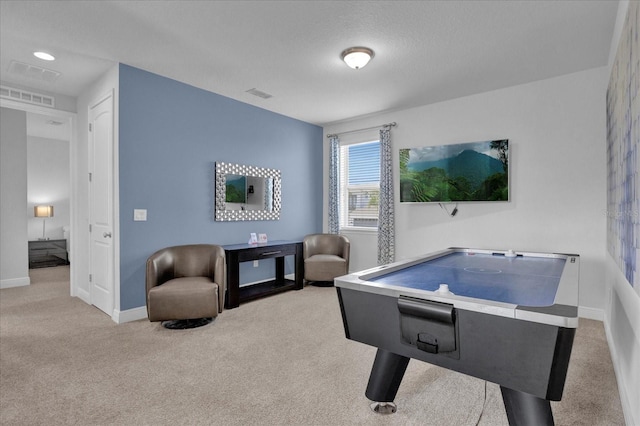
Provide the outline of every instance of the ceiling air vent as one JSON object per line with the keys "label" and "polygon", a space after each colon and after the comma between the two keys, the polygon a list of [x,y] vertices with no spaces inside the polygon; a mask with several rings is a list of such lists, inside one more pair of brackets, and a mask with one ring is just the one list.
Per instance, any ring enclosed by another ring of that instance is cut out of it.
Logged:
{"label": "ceiling air vent", "polygon": [[61,73],[55,71],[29,64],[20,62],[14,60],[10,63],[8,71],[15,74],[25,77],[50,83],[52,83],[57,80]]}
{"label": "ceiling air vent", "polygon": [[272,97],[273,96],[269,94],[259,90],[255,88],[253,88],[248,90],[245,92],[264,99],[268,99]]}
{"label": "ceiling air vent", "polygon": [[0,97],[3,98],[18,101],[52,108],[55,107],[55,101],[54,97],[22,90],[8,87],[4,86],[0,86]]}

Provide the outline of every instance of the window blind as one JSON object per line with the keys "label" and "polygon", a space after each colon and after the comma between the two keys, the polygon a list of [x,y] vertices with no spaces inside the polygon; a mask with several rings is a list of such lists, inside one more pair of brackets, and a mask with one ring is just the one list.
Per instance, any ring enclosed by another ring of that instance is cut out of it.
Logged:
{"label": "window blind", "polygon": [[380,145],[378,140],[359,144],[341,146],[340,161],[340,187],[341,227],[362,227],[377,228],[378,222],[379,189],[380,171]]}

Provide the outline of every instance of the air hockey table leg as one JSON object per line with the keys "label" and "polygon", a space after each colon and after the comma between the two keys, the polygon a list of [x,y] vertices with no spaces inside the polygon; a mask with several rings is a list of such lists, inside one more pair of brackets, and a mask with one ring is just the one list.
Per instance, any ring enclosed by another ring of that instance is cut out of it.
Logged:
{"label": "air hockey table leg", "polygon": [[530,425],[543,426],[554,426],[554,421],[550,401],[525,393],[500,386],[509,424],[511,426],[526,426]]}
{"label": "air hockey table leg", "polygon": [[365,394],[367,398],[374,402],[371,405],[372,410],[378,413],[385,414],[391,414],[396,412],[396,406],[393,402],[409,362],[410,358],[402,356],[378,348]]}

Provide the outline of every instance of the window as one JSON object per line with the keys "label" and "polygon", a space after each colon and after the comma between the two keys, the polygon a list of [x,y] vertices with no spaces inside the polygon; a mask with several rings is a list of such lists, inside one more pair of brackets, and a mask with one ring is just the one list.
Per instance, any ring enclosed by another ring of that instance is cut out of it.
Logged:
{"label": "window", "polygon": [[380,145],[379,141],[340,146],[340,227],[361,227],[377,229],[378,223],[380,164]]}

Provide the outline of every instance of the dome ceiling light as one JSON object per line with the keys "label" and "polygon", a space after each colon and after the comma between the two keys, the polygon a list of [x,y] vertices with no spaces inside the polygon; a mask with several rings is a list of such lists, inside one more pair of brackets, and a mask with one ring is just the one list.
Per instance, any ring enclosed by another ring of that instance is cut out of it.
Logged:
{"label": "dome ceiling light", "polygon": [[51,61],[55,60],[55,57],[47,52],[37,51],[38,52],[34,52],[33,55],[38,58],[47,61]]}
{"label": "dome ceiling light", "polygon": [[374,53],[371,49],[364,47],[353,47],[347,49],[342,52],[341,57],[346,64],[350,67],[357,70],[363,67],[374,57]]}

